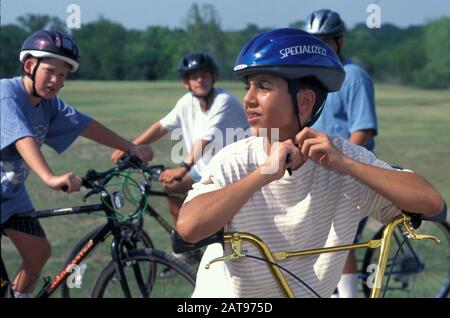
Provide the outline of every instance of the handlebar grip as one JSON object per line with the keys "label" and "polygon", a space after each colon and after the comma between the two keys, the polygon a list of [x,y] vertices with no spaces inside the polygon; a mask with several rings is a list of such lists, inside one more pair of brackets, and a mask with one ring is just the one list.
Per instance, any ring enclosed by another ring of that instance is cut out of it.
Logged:
{"label": "handlebar grip", "polygon": [[223,229],[216,233],[196,243],[191,243],[183,240],[176,230],[172,230],[171,237],[172,248],[175,253],[181,253],[198,249],[204,246],[209,245],[215,243],[221,243],[222,246],[224,246],[224,233]]}

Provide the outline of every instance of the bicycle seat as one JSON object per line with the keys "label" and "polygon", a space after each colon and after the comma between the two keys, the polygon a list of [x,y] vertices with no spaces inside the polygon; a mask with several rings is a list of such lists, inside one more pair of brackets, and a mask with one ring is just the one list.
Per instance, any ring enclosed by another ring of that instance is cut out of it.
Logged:
{"label": "bicycle seat", "polygon": [[438,214],[434,216],[430,217],[423,216],[423,219],[429,221],[440,223],[445,222],[447,218],[447,206],[445,200],[444,202],[444,207],[442,211]]}
{"label": "bicycle seat", "polygon": [[171,235],[171,240],[172,248],[175,253],[182,253],[198,249],[211,244],[216,243],[221,243],[222,246],[224,246],[224,230],[222,229],[216,233],[196,243],[191,243],[183,240],[176,230],[172,230]]}

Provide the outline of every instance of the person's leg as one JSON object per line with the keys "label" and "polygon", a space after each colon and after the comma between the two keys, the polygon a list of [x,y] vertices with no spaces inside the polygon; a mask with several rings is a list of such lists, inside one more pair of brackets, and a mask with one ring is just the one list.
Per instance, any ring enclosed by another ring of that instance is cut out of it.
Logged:
{"label": "person's leg", "polygon": [[[339,298],[357,298],[358,275],[357,262],[356,257],[354,251],[350,251],[344,266],[342,275],[337,287],[338,288]],[[359,240],[364,228],[367,221],[367,216],[359,223],[357,233],[354,242],[355,245]]]}
{"label": "person's leg", "polygon": [[22,258],[22,262],[12,282],[13,291],[14,290],[17,297],[29,297],[35,288],[38,278],[43,268],[51,253],[51,248],[49,243],[45,236],[45,233],[37,220],[27,221],[18,222],[12,225],[6,226],[4,230],[6,234],[11,240],[19,252]]}
{"label": "person's leg", "polygon": [[357,289],[358,277],[357,264],[355,254],[353,251],[350,251],[345,264],[341,278],[337,286],[339,295],[339,298],[357,298]]}

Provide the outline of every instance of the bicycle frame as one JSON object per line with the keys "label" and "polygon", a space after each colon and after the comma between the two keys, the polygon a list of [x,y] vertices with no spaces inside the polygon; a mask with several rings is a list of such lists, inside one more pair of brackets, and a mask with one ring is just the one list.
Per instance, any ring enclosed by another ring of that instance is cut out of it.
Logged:
{"label": "bicycle frame", "polygon": [[393,219],[385,228],[382,238],[377,240],[370,240],[364,243],[338,246],[301,251],[283,252],[271,252],[266,243],[257,236],[250,233],[239,232],[233,233],[224,233],[224,242],[231,245],[232,254],[211,260],[206,266],[206,269],[214,263],[220,261],[232,261],[245,256],[242,249],[242,243],[247,242],[256,246],[265,260],[275,280],[285,296],[291,298],[295,297],[293,292],[282,272],[275,264],[278,261],[293,257],[353,250],[364,248],[372,248],[370,249],[380,248],[380,256],[378,262],[378,269],[375,274],[374,287],[369,298],[379,298],[380,294],[389,253],[391,246],[392,235],[396,227],[401,226],[408,239],[417,240],[429,239],[437,243],[441,243],[435,236],[427,235],[417,234],[414,229],[411,223],[411,218],[405,214],[402,214]]}
{"label": "bicycle frame", "polygon": [[[120,248],[123,243],[122,237],[120,231],[120,225],[117,225],[114,217],[115,211],[111,208],[113,205],[110,196],[105,192],[101,192],[102,204],[97,204],[58,209],[35,211],[27,215],[23,215],[19,217],[20,219],[35,218],[42,218],[65,215],[82,214],[103,211],[107,217],[107,223],[95,236],[72,260],[52,281],[46,280],[43,286],[37,294],[35,298],[46,298],[52,295],[55,290],[65,281],[72,272],[73,267],[79,265],[94,249],[98,245],[106,239],[111,233],[114,237],[111,248],[111,252],[119,273],[121,286],[126,297],[130,297],[130,293],[129,289],[120,259],[121,253]],[[5,268],[3,260],[0,256],[2,275],[2,291],[5,283],[10,285],[10,281]],[[129,249],[136,248],[132,246],[125,246]]]}

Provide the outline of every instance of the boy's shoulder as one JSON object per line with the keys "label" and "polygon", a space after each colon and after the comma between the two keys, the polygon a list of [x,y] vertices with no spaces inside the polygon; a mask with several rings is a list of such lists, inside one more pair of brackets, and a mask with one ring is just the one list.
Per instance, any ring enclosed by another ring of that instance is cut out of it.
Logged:
{"label": "boy's shoulder", "polygon": [[251,158],[255,158],[263,148],[263,142],[261,137],[251,136],[229,144],[222,148],[211,160],[222,163],[233,161],[237,161],[245,163]]}
{"label": "boy's shoulder", "polygon": [[370,77],[366,71],[359,65],[355,63],[354,64],[351,60],[345,59],[345,63],[343,66],[346,73],[346,81],[349,82],[367,81],[372,82],[371,78]]}
{"label": "boy's shoulder", "polygon": [[23,94],[23,90],[20,86],[20,77],[15,77],[13,78],[8,78],[2,79],[0,80],[1,92],[1,98],[17,98]]}
{"label": "boy's shoulder", "polygon": [[232,94],[224,89],[220,88],[215,88],[216,93],[216,97],[215,98],[220,101],[235,102],[236,102],[239,104],[240,104],[239,100]]}
{"label": "boy's shoulder", "polygon": [[331,140],[336,147],[343,153],[347,156],[353,159],[367,163],[376,160],[376,156],[370,151],[365,148],[365,147],[351,143],[349,140],[340,136],[331,136]]}

